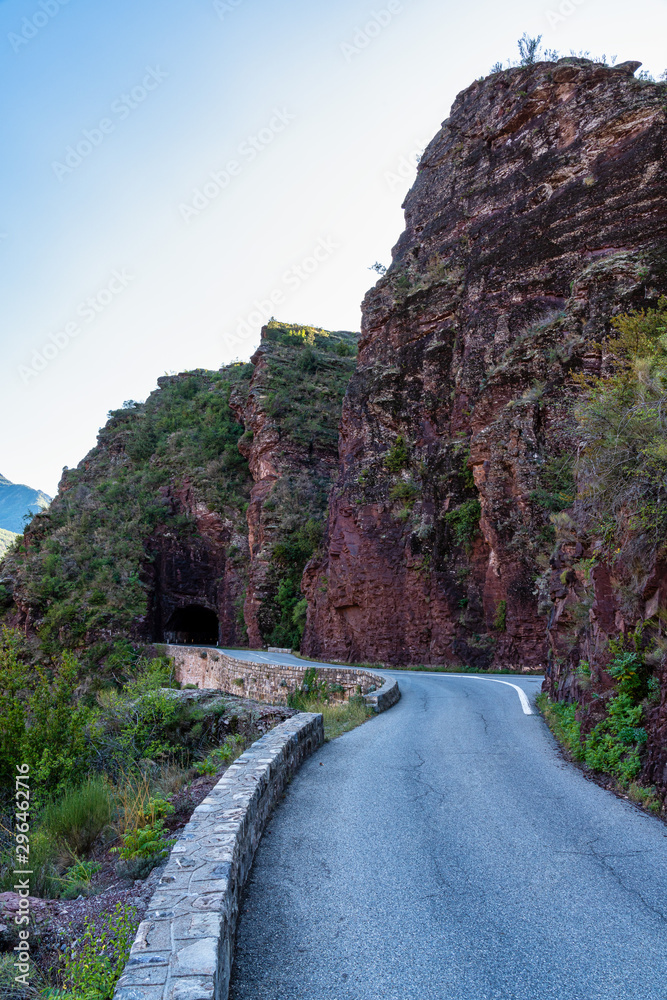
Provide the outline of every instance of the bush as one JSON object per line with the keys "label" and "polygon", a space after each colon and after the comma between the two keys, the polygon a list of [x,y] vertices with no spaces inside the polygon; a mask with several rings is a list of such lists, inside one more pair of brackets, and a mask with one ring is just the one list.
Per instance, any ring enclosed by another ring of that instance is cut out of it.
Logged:
{"label": "bush", "polygon": [[409,464],[409,452],[405,441],[403,435],[398,435],[397,439],[387,453],[384,460],[384,465],[390,472],[395,473],[401,472]]}
{"label": "bush", "polygon": [[586,764],[594,770],[612,775],[620,780],[623,785],[627,785],[637,777],[641,769],[640,752],[647,742],[647,731],[640,725],[643,713],[641,706],[634,705],[631,696],[627,693],[618,695],[609,702],[607,717],[595,727],[584,743],[584,757]]}
{"label": "bush", "polygon": [[578,494],[575,515],[584,530],[603,540],[605,554],[613,560],[622,553],[623,564],[640,575],[656,552],[664,552],[667,536],[667,297],[659,299],[658,309],[633,312],[615,319],[612,324],[618,333],[618,338],[605,344],[612,370],[610,375],[595,377],[580,375],[575,379],[584,391],[576,413],[585,448],[577,467]]}
{"label": "bush", "polygon": [[583,761],[584,753],[581,742],[581,725],[576,716],[579,707],[577,703],[569,704],[562,702],[554,702],[545,694],[539,694],[536,699],[537,703],[554,735],[558,741],[566,747],[576,760]]}
{"label": "bush", "polygon": [[16,766],[23,763],[30,766],[31,790],[37,801],[43,801],[47,791],[51,795],[75,783],[90,761],[90,750],[86,737],[86,726],[90,716],[90,711],[74,702],[80,669],[78,662],[70,653],[65,653],[52,668],[28,667],[22,658],[21,636],[4,627],[0,634],[0,774],[3,778],[2,795],[13,786]]}
{"label": "bush", "polygon": [[470,551],[474,537],[478,531],[481,514],[481,505],[478,499],[469,499],[445,514],[443,519],[452,531],[456,544]]}
{"label": "bush", "polygon": [[493,623],[494,629],[504,632],[506,630],[507,602],[506,600],[501,600],[498,604]]}

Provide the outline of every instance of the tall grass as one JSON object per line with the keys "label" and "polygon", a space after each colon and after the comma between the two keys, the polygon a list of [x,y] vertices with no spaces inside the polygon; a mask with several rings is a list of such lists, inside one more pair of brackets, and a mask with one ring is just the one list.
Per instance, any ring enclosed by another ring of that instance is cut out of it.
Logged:
{"label": "tall grass", "polygon": [[87,853],[104,828],[110,823],[112,814],[112,792],[108,782],[101,777],[96,776],[88,779],[86,783],[65,793],[60,799],[45,806],[41,812],[39,825],[56,841],[64,846],[74,854]]}
{"label": "tall grass", "polygon": [[302,711],[318,713],[323,714],[325,740],[331,740],[362,724],[374,715],[373,709],[369,708],[360,696],[352,696],[349,701],[341,702],[330,702],[319,700],[305,701]]}

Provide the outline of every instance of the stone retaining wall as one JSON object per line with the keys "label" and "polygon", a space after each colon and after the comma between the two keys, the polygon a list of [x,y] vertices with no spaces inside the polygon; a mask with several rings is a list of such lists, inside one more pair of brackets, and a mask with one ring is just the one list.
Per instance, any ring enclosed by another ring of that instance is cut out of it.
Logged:
{"label": "stone retaining wall", "polygon": [[227,1000],[240,895],[266,823],[287,782],[303,760],[322,744],[324,737],[322,715],[303,712],[284,722],[257,741],[232,764],[206,799],[198,806],[173,849],[145,919],[140,925],[124,973],[117,985],[113,1000]]}
{"label": "stone retaining wall", "polygon": [[[302,686],[306,667],[252,662],[233,658],[214,648],[172,645],[166,645],[163,649],[174,661],[177,679],[182,685],[193,684],[200,688],[217,690],[274,704],[286,704],[290,693]],[[318,679],[343,687],[346,697],[361,689],[362,695],[369,696],[385,686],[385,678],[367,671],[349,667],[317,667]]]}

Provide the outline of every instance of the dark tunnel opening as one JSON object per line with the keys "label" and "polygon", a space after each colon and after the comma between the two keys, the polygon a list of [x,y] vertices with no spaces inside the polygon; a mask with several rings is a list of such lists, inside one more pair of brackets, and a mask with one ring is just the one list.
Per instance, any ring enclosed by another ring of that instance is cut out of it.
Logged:
{"label": "dark tunnel opening", "polygon": [[199,645],[217,645],[218,641],[219,625],[218,618],[215,612],[200,605],[189,605],[185,607],[176,609],[169,619],[165,629],[165,641],[169,643]]}

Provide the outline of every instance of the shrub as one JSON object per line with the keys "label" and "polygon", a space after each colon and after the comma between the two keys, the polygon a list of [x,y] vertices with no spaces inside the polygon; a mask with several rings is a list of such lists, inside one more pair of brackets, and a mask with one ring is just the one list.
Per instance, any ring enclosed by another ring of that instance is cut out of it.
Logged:
{"label": "shrub", "polygon": [[391,487],[389,496],[392,501],[402,501],[406,509],[411,510],[421,493],[420,487],[412,481],[400,480]]}
{"label": "shrub", "polygon": [[647,731],[641,726],[642,708],[633,704],[631,696],[627,693],[618,695],[609,702],[607,718],[598,723],[586,740],[584,746],[584,757],[586,764],[594,770],[616,776],[625,786],[637,777],[641,769],[640,751],[647,742]]}
{"label": "shrub", "polygon": [[667,528],[667,297],[662,297],[656,309],[633,312],[615,319],[612,324],[618,334],[617,339],[606,343],[612,374],[596,377],[581,375],[575,377],[583,392],[576,414],[585,447],[576,469],[579,493],[575,510],[583,528],[603,541],[605,552],[612,560],[622,552],[623,563],[639,575],[656,551],[664,551]]}
{"label": "shrub", "polygon": [[540,507],[551,513],[559,513],[572,506],[575,498],[574,457],[570,455],[561,455],[549,459],[540,470],[537,488],[531,493],[531,497]]}
{"label": "shrub", "polygon": [[474,537],[478,531],[481,514],[481,505],[478,499],[469,499],[445,514],[444,519],[452,531],[456,544],[463,547],[469,552]]}
{"label": "shrub", "polygon": [[90,752],[86,737],[86,726],[91,714],[86,708],[76,704],[74,697],[80,670],[78,662],[70,653],[65,653],[52,668],[28,667],[22,658],[20,635],[3,627],[0,636],[0,773],[4,780],[1,795],[13,785],[16,764],[29,764],[32,791],[37,801],[44,800],[45,791],[53,794],[74,783],[90,761]]}
{"label": "shrub", "polygon": [[58,881],[61,886],[60,897],[69,900],[88,895],[90,891],[92,878],[101,870],[102,864],[75,858],[73,863]]}
{"label": "shrub", "polygon": [[395,442],[386,454],[384,461],[385,466],[391,473],[397,473],[403,470],[409,464],[409,451],[403,436],[399,434]]}
{"label": "shrub", "polygon": [[554,702],[545,694],[539,694],[536,700],[538,705],[557,740],[567,748],[576,760],[582,761],[584,754],[581,742],[581,726],[576,716],[579,707],[577,703],[569,704],[562,702]]}

